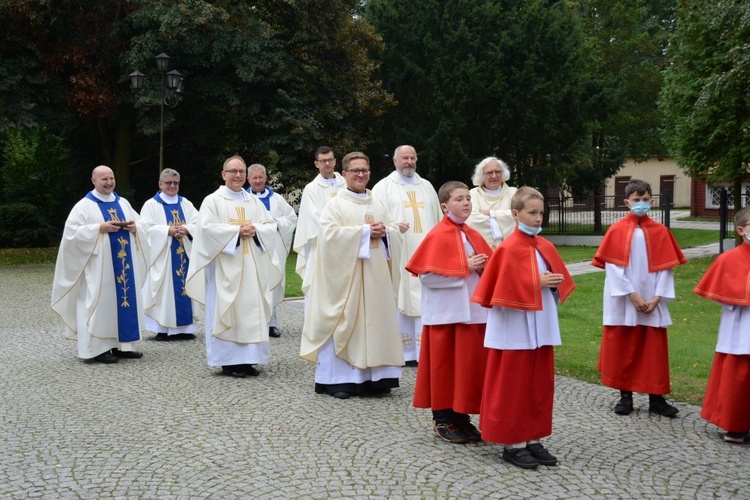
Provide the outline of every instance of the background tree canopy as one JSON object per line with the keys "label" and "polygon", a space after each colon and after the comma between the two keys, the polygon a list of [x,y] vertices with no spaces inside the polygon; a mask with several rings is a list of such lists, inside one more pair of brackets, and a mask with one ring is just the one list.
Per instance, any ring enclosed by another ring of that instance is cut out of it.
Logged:
{"label": "background tree canopy", "polygon": [[[742,1],[682,1],[675,17],[676,0],[423,0],[415,3],[398,0],[61,0],[3,0],[0,9],[0,205],[18,202],[34,203],[43,219],[59,229],[71,205],[90,189],[90,170],[100,163],[115,169],[119,192],[138,206],[156,191],[159,150],[159,108],[144,104],[144,97],[154,97],[161,81],[153,57],[165,51],[188,83],[180,105],[165,109],[165,165],[180,170],[184,179],[181,192],[197,203],[220,183],[220,161],[236,153],[267,166],[282,192],[302,185],[313,176],[312,153],[320,145],[331,145],[340,157],[350,150],[364,150],[372,159],[375,180],[392,169],[391,154],[397,144],[411,143],[420,154],[420,172],[437,185],[450,178],[468,181],[474,165],[485,156],[498,155],[514,169],[511,183],[567,189],[577,195],[599,193],[626,158],[667,155],[657,130],[664,130],[667,143],[687,170],[720,179],[735,179],[746,171],[748,154],[748,10]],[[146,87],[139,96],[129,88],[128,74],[137,69],[147,74]]]}
{"label": "background tree canopy", "polygon": [[661,102],[666,118],[664,132],[665,139],[681,164],[693,176],[701,177],[711,182],[731,182],[737,195],[750,166],[750,13],[746,1],[682,1],[678,10],[678,20],[668,54],[673,64],[667,69]]}
{"label": "background tree canopy", "polygon": [[[90,170],[100,163],[114,167],[119,191],[138,206],[156,191],[159,149],[159,108],[140,104],[139,97],[129,87],[128,74],[137,68],[148,75],[146,93],[155,96],[160,80],[153,58],[163,51],[171,56],[172,67],[184,74],[187,84],[182,103],[173,109],[165,109],[165,165],[179,170],[184,177],[183,193],[198,202],[220,183],[221,160],[238,152],[250,162],[262,162],[286,184],[295,185],[312,177],[312,153],[320,143],[331,145],[341,151],[364,147],[364,125],[393,103],[390,97],[371,76],[374,68],[371,55],[382,48],[382,41],[369,24],[353,15],[357,0],[297,0],[290,2],[263,0],[251,2],[184,0],[64,0],[4,0],[0,7],[0,75],[12,75],[2,82],[0,133],[6,143],[8,129],[38,129],[40,134],[60,139],[69,147],[69,161],[47,166],[67,172],[66,188],[56,193],[60,203],[52,212],[64,212],[90,188]],[[2,186],[16,182],[4,159]]]}

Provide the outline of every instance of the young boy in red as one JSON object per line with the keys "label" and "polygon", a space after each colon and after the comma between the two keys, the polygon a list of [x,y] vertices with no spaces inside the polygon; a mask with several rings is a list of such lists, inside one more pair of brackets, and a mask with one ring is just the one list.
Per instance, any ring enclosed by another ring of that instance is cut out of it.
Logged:
{"label": "young boy in red", "polygon": [[606,270],[603,297],[603,330],[598,367],[603,385],[620,390],[620,399],[612,411],[619,415],[629,415],[633,410],[633,392],[649,393],[649,412],[673,418],[679,410],[665,401],[663,395],[670,392],[669,364],[667,338],[667,326],[673,323],[666,304],[675,298],[673,274],[672,269],[686,260],[672,234],[666,227],[648,217],[652,193],[650,185],[645,181],[631,180],[625,188],[625,203],[630,209],[630,213],[608,229],[591,265]]}
{"label": "young boy in red", "polygon": [[406,266],[406,270],[419,278],[422,285],[422,339],[413,406],[420,408],[432,408],[435,436],[452,443],[463,443],[482,440],[480,434],[470,420],[470,413],[479,414],[487,351],[483,346],[486,312],[482,307],[471,303],[470,298],[484,266],[492,251],[480,233],[465,224],[471,213],[472,206],[468,187],[461,182],[449,181],[439,188],[438,198],[445,217],[425,237]]}
{"label": "young boy in red", "polygon": [[720,322],[716,350],[701,413],[703,418],[725,430],[724,442],[738,444],[750,444],[750,360],[750,284],[750,207],[744,207],[735,214],[736,232],[743,237],[743,244],[720,255],[709,268],[694,290],[697,295],[713,300],[723,306]]}
{"label": "young boy in red", "polygon": [[575,285],[554,245],[540,236],[544,210],[544,197],[534,188],[521,187],[511,199],[511,210],[517,224],[516,230],[497,248],[486,266],[471,300],[489,308],[484,346],[489,348],[480,416],[480,426],[483,440],[504,444],[503,459],[521,468],[533,469],[541,465],[554,466],[558,460],[544,448],[539,439],[551,435],[554,389],[554,346],[561,344],[556,302],[564,302],[575,289]]}

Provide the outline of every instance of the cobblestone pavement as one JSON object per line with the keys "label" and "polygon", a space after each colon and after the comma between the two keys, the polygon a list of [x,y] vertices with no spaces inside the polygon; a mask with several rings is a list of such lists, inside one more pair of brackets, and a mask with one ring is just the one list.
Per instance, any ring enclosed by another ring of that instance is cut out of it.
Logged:
{"label": "cobblestone pavement", "polygon": [[622,418],[610,412],[617,396],[610,389],[562,377],[557,378],[553,435],[544,442],[560,460],[560,465],[525,472],[500,460],[501,447],[487,443],[452,445],[433,438],[429,411],[411,407],[415,370],[406,367],[401,387],[388,396],[339,400],[313,392],[313,366],[298,359],[303,303],[289,300],[280,307],[282,338],[271,340],[271,361],[257,378],[236,379],[225,377],[206,365],[202,329],[196,341],[167,343],[146,339],[138,344],[145,358],[107,365],[78,361],[74,342],[62,339],[60,322],[49,307],[53,265],[0,266],[0,298],[2,349],[0,356],[0,498],[484,498],[519,497],[531,498],[604,497],[734,498],[750,496],[750,447],[723,444],[716,428],[699,418],[699,407],[679,403],[679,418],[667,419],[648,415],[646,396],[636,395],[637,412]]}

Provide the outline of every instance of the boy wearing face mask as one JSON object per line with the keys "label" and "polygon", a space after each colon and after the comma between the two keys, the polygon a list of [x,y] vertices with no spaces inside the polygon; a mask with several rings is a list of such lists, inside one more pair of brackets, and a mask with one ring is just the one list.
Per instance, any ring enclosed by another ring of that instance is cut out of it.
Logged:
{"label": "boy wearing face mask", "polygon": [[743,244],[720,255],[709,268],[694,290],[695,294],[713,300],[722,306],[716,351],[711,370],[701,413],[703,418],[725,430],[724,441],[735,444],[750,444],[750,404],[747,397],[750,392],[750,334],[750,299],[747,288],[750,278],[750,207],[744,207],[735,214],[736,232],[743,237]]}
{"label": "boy wearing face mask", "polygon": [[675,299],[673,268],[687,261],[670,231],[663,225],[651,219],[647,214],[651,206],[652,190],[647,181],[631,180],[625,189],[626,203],[631,212],[608,229],[592,263],[596,267],[605,269],[606,273],[603,296],[603,332],[598,367],[603,385],[620,390],[620,399],[612,411],[619,415],[629,415],[633,410],[633,392],[649,393],[649,412],[673,418],[679,411],[662,397],[671,392],[670,385],[667,337],[667,328],[672,322],[666,303]]}
{"label": "boy wearing face mask", "polygon": [[510,207],[517,227],[492,254],[472,297],[472,301],[489,308],[485,336],[485,347],[489,347],[480,414],[480,427],[484,441],[504,444],[502,459],[522,469],[534,469],[540,465],[555,466],[558,459],[546,450],[539,440],[551,435],[554,392],[554,346],[562,344],[557,313],[557,302],[564,302],[575,289],[575,285],[554,245],[539,235],[544,213],[544,198],[536,189],[524,186],[512,197]]}

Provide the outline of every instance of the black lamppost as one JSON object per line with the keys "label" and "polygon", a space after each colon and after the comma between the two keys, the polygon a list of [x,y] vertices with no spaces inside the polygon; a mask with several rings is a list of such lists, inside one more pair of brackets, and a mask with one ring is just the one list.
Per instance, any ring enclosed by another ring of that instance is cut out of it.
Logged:
{"label": "black lamppost", "polygon": [[[157,103],[160,107],[160,141],[159,164],[159,172],[163,171],[163,136],[164,106],[166,105],[172,108],[176,107],[180,100],[184,87],[185,81],[177,70],[168,71],[170,56],[164,53],[162,53],[155,57],[158,70],[162,76],[160,92],[160,96]],[[136,90],[140,90],[142,88],[145,78],[144,74],[137,70],[129,75],[131,82],[131,87]],[[147,104],[153,104],[144,99],[140,100]]]}

